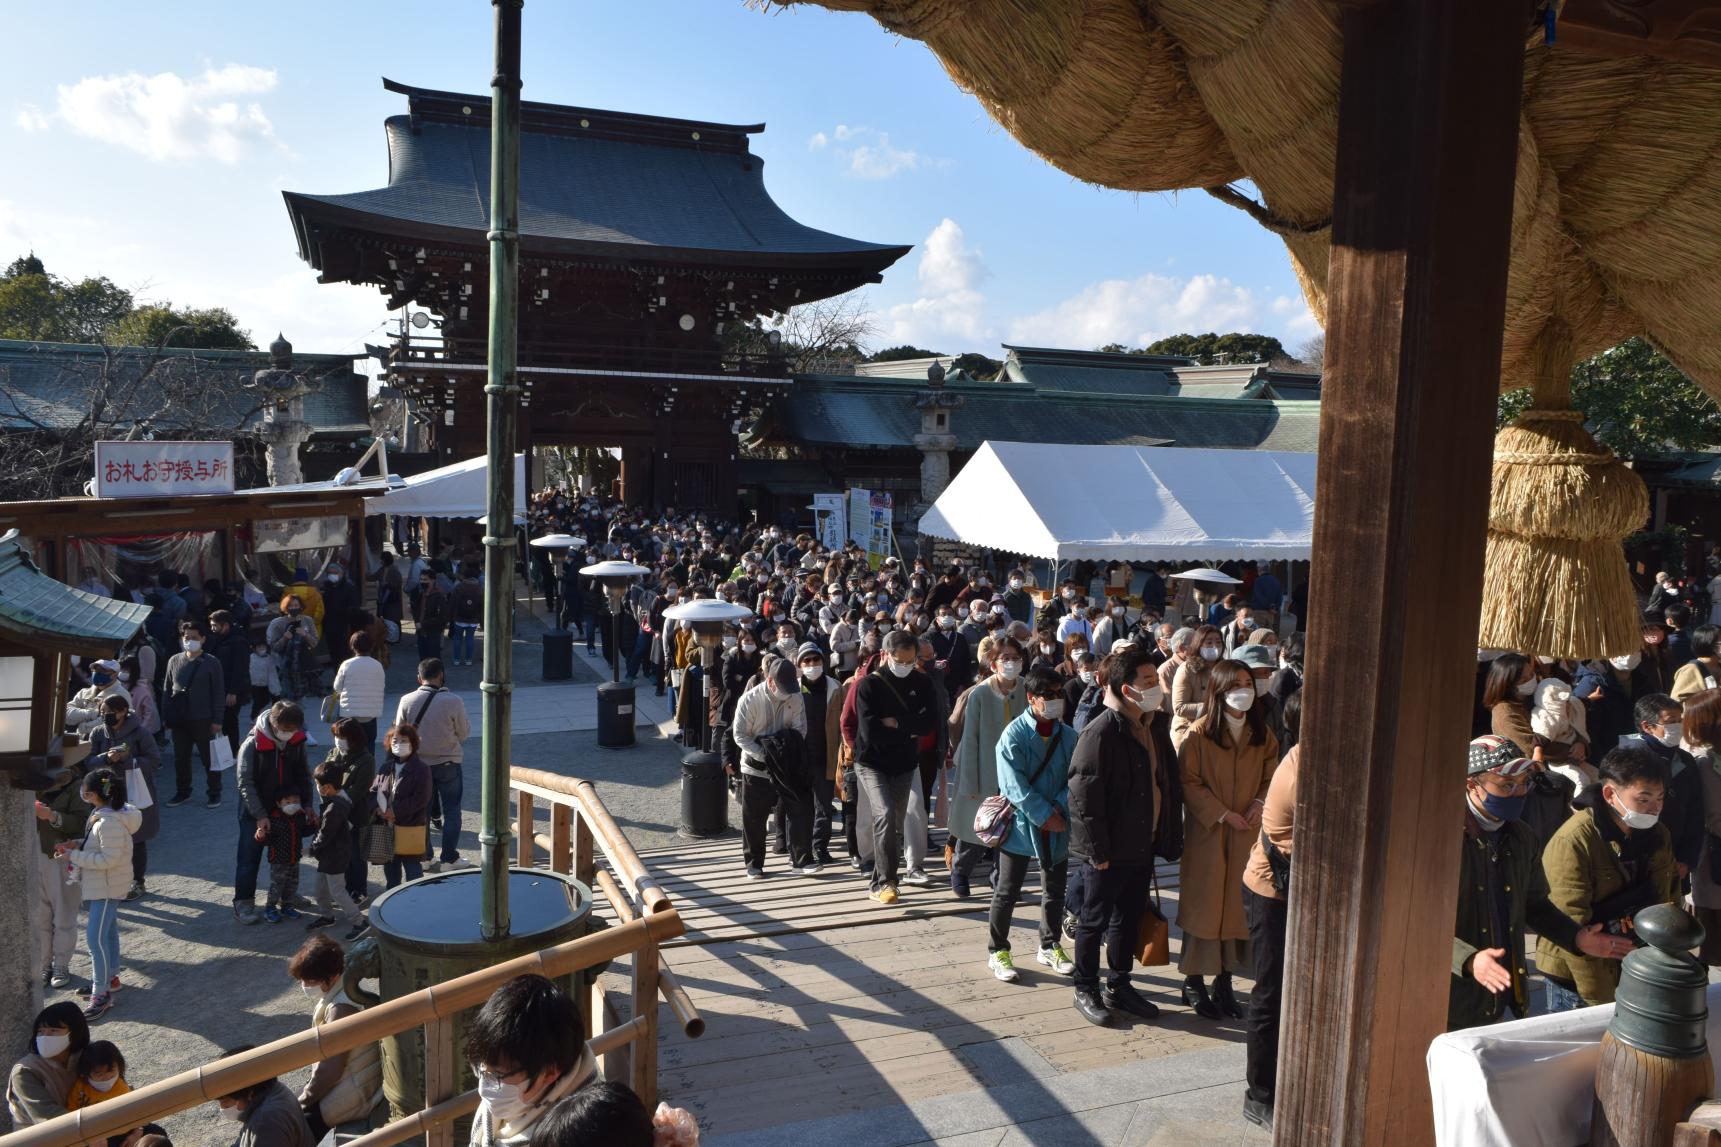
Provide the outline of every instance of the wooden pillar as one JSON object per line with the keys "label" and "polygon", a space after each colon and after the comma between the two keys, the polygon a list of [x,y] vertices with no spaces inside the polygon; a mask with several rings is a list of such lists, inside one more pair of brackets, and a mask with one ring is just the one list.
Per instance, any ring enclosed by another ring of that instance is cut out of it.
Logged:
{"label": "wooden pillar", "polygon": [[1295,858],[1275,1128],[1278,1147],[1413,1147],[1434,1142],[1425,1051],[1445,1025],[1456,893],[1464,749],[1469,735],[1524,50],[1531,23],[1528,0],[1379,0],[1346,4],[1317,496]]}

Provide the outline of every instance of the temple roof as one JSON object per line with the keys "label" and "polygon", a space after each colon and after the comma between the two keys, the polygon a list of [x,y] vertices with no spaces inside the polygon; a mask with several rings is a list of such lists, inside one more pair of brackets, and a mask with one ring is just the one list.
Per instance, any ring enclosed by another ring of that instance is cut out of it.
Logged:
{"label": "temple roof", "polygon": [[[520,220],[523,255],[574,256],[727,266],[845,269],[871,279],[911,249],[846,238],[803,225],[786,214],[764,189],[761,158],[749,151],[748,138],[764,125],[725,125],[523,101]],[[431,91],[384,81],[385,88],[408,96],[410,112],[385,121],[390,167],[387,187],[335,196],[284,193],[303,258],[322,271],[321,230],[370,232],[409,241],[438,242],[482,249],[489,223],[490,100],[486,97]]]}
{"label": "temple roof", "polygon": [[0,632],[26,645],[88,656],[112,656],[142,627],[151,607],[125,600],[96,596],[62,583],[38,568],[15,528],[0,536]]}
{"label": "temple roof", "polygon": [[[951,414],[949,429],[958,450],[974,450],[986,439],[1081,444],[1159,445],[1314,452],[1318,441],[1318,401],[1279,402],[1258,398],[1202,398],[1150,393],[1083,392],[1016,383],[963,381],[946,384],[944,391],[962,396],[965,403]],[[922,423],[913,399],[927,392],[926,382],[882,377],[798,376],[789,392],[775,397],[752,433],[753,440],[813,447],[912,447]]]}

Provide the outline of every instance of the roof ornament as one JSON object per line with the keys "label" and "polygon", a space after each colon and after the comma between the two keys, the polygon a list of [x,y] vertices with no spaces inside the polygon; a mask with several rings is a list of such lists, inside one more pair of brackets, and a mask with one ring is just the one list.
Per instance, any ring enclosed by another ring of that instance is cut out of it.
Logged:
{"label": "roof ornament", "polygon": [[946,372],[940,361],[934,360],[927,370],[928,385],[933,388],[942,388],[945,382]]}

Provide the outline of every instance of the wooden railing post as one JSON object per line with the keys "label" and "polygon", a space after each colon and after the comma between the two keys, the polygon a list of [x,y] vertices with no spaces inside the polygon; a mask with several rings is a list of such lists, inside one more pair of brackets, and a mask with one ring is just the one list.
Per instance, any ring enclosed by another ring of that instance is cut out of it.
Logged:
{"label": "wooden railing post", "polygon": [[[453,1018],[449,1017],[432,1020],[423,1026],[424,1052],[424,1107],[431,1107],[456,1095],[457,1066]],[[425,1147],[454,1147],[454,1122],[446,1119],[429,1127],[426,1132]]]}
{"label": "wooden railing post", "polygon": [[594,833],[586,818],[576,810],[573,828],[573,876],[587,887],[592,888],[595,875],[594,844]]}
{"label": "wooden railing post", "polygon": [[553,872],[570,875],[572,864],[571,832],[575,816],[572,806],[557,802],[551,805],[551,833],[550,866]]}
{"label": "wooden railing post", "polygon": [[517,812],[516,840],[517,852],[516,865],[521,868],[531,868],[535,865],[534,851],[535,818],[534,799],[532,794],[515,789]]}
{"label": "wooden railing post", "polygon": [[633,1056],[631,1086],[650,1112],[657,1106],[658,994],[658,950],[655,944],[648,942],[632,954],[632,1018],[645,1021]]}

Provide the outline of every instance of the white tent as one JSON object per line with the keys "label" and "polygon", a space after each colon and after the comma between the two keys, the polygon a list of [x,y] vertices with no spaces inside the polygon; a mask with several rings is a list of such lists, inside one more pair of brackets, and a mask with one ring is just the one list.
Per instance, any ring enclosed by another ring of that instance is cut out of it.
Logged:
{"label": "white tent", "polygon": [[[486,457],[480,456],[406,478],[402,487],[382,496],[365,498],[367,515],[387,514],[411,517],[477,519],[486,513],[489,481]],[[524,456],[516,453],[514,469],[514,502],[517,512],[524,512],[525,502]]]}
{"label": "white tent", "polygon": [[1068,445],[986,441],[923,517],[920,532],[970,545],[1053,560],[1214,561],[1232,559],[1304,560],[1310,558],[1314,502],[1316,456],[1300,453],[1110,445]]}

